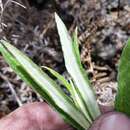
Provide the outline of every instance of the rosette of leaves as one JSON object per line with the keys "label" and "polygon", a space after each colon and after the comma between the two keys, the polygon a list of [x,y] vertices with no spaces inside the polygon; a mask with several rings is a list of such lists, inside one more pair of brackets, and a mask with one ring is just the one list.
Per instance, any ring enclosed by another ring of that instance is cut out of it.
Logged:
{"label": "rosette of leaves", "polygon": [[71,77],[70,83],[61,75],[55,71],[50,68],[46,67],[43,68],[46,69],[60,81],[66,88],[69,92],[71,96],[67,96],[58,84],[52,79],[38,66],[30,59],[24,54],[8,42],[4,40],[0,40],[0,51],[7,62],[10,66],[21,78],[22,79],[45,99],[56,111],[60,113],[64,120],[79,130],[81,130],[88,129],[94,120],[100,115],[100,111],[97,104],[95,95],[92,89],[86,73],[83,67],[82,66],[80,59],[80,55],[79,51],[78,46],[77,32],[74,33],[73,38],[71,38],[64,24],[57,14],[55,14],[56,23],[58,30],[60,38],[63,53],[64,57],[65,63],[66,68]]}
{"label": "rosette of leaves", "polygon": [[[46,69],[62,83],[66,88],[70,94],[70,96],[66,95],[60,86],[51,78],[45,72],[42,68],[38,66],[30,59],[24,54],[12,45],[7,41],[3,40],[0,41],[0,51],[7,62],[10,66],[21,78],[23,80],[37,92],[41,95],[41,97],[47,101],[63,118],[67,122],[78,130],[85,130],[89,129],[93,122],[100,114],[100,110],[98,106],[94,92],[92,88],[86,72],[83,67],[81,63],[79,49],[78,45],[77,30],[74,33],[72,39],[69,34],[64,24],[57,14],[55,14],[56,23],[61,43],[66,69],[71,77],[69,82],[61,75],[57,72],[47,67],[43,68]],[[130,42],[125,48],[123,52],[119,69],[118,84],[119,82],[118,94],[115,103],[115,107],[117,111],[126,112],[129,116],[130,110],[128,108],[130,104],[130,97],[127,90],[130,90],[130,89],[126,88],[130,86],[129,80],[130,74],[126,73],[130,68],[130,57],[129,59],[130,53]]]}

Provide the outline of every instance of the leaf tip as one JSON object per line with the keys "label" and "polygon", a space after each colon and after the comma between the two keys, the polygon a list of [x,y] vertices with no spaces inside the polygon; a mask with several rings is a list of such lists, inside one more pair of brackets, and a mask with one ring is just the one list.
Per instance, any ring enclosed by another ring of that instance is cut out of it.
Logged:
{"label": "leaf tip", "polygon": [[[64,26],[64,25],[61,19],[57,13],[55,11],[55,19],[58,30],[59,30],[59,28]],[[60,30],[61,30],[61,29],[60,28]]]}
{"label": "leaf tip", "polygon": [[59,19],[60,19],[57,13],[55,11],[54,16],[55,14],[55,18],[56,24]]}

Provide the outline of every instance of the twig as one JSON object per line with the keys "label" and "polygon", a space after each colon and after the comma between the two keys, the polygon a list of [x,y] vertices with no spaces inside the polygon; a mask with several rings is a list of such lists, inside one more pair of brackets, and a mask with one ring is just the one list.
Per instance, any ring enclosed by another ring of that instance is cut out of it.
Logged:
{"label": "twig", "polygon": [[41,38],[44,37],[44,36],[47,32],[50,27],[53,23],[54,22],[53,19],[54,21],[53,16],[52,18],[49,22],[46,27],[42,32],[40,35]]}
{"label": "twig", "polygon": [[14,87],[8,80],[7,82],[9,87],[13,95],[17,102],[19,106],[22,106],[23,105],[21,101],[17,95],[15,89],[14,91]]}
{"label": "twig", "polygon": [[8,79],[8,78],[0,73],[0,77],[7,82],[10,89],[13,95],[17,102],[19,106],[22,106],[23,105],[21,101],[17,95],[13,87],[13,86]]}
{"label": "twig", "polygon": [[13,0],[11,2],[16,4],[20,6],[21,6],[21,7],[26,9],[27,8],[23,5]]}
{"label": "twig", "polygon": [[0,0],[0,5],[1,11],[2,13],[4,6],[3,8],[3,4],[2,0]]}

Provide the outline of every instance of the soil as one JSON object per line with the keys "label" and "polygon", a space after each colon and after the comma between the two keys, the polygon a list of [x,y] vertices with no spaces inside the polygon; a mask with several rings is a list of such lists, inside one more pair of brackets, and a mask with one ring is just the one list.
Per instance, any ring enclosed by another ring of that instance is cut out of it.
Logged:
{"label": "soil", "polygon": [[[6,39],[18,48],[29,56],[34,62],[40,66],[47,66],[53,68],[67,78],[68,75],[65,69],[63,57],[54,18],[54,12],[57,12],[65,23],[71,35],[76,27],[78,27],[78,34],[81,56],[82,61],[83,65],[88,73],[97,95],[97,100],[100,104],[107,105],[112,105],[114,100],[117,89],[117,71],[118,63],[122,49],[128,39],[130,35],[130,0],[125,0],[123,1],[117,0],[74,0],[14,0],[16,1],[9,0],[0,0],[1,11],[1,19],[0,38]],[[38,94],[36,93],[22,81],[20,79],[8,66],[5,62],[2,56],[0,56],[0,118],[25,103],[30,102],[42,100]]]}

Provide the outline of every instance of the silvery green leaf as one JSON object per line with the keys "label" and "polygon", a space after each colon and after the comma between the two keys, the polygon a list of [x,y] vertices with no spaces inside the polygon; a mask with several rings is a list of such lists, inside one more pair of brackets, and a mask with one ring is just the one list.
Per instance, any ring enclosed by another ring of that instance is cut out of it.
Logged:
{"label": "silvery green leaf", "polygon": [[70,81],[72,88],[72,95],[74,96],[72,96],[75,104],[80,111],[85,115],[86,118],[87,116],[87,120],[92,124],[92,121],[90,117],[89,116],[88,112],[85,108],[85,105],[83,101],[80,93],[77,88],[74,84],[72,80],[70,80]]}
{"label": "silvery green leaf", "polygon": [[48,67],[44,66],[41,66],[45,69],[46,69],[54,76],[61,82],[61,84],[65,86],[70,93],[71,93],[71,89],[72,89],[70,84],[64,77],[54,70]]}
{"label": "silvery green leaf", "polygon": [[100,115],[100,111],[98,105],[96,101],[96,98],[94,93],[92,89],[86,73],[85,72],[82,66],[79,62],[79,60],[77,56],[77,52],[74,50],[77,50],[73,44],[74,44],[64,24],[57,14],[55,13],[56,24],[57,24],[58,31],[60,38],[62,48],[65,62],[66,69],[73,79],[73,80],[79,91],[85,104],[86,109],[88,112],[90,117],[86,117],[89,118],[91,117],[93,121],[94,119]]}
{"label": "silvery green leaf", "polygon": [[68,96],[66,96],[60,87],[56,84],[54,80],[53,80],[34,63],[33,63],[31,59],[30,59],[24,54],[7,42],[3,40],[1,40],[0,43],[0,51],[12,69],[29,85],[41,95],[53,108],[59,112],[62,117],[69,123],[75,127],[79,130],[81,130],[88,129],[90,125],[88,121],[86,120],[84,116],[75,106],[71,101]]}

